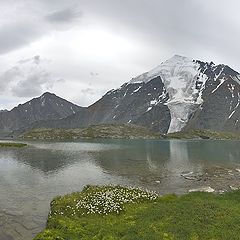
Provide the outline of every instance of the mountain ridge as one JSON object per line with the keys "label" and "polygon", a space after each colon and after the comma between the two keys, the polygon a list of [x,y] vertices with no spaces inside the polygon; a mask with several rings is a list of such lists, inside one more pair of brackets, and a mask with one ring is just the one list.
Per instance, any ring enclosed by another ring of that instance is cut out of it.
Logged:
{"label": "mountain ridge", "polygon": [[204,62],[177,55],[175,55],[155,68],[136,77],[125,83],[117,89],[113,89],[109,91],[100,99],[88,107],[84,108],[79,107],[79,111],[75,111],[62,117],[38,119],[24,127],[31,128],[47,127],[54,128],[73,128],[86,127],[90,125],[101,124],[130,123],[146,127],[153,131],[165,134],[184,130],[197,129],[208,129],[216,131],[240,131],[240,127],[238,119],[240,118],[240,77],[239,73],[228,66],[223,64],[216,65],[212,62]]}
{"label": "mountain ridge", "polygon": [[20,104],[9,111],[0,112],[0,129],[7,131],[20,129],[25,127],[37,121],[46,120],[58,119],[66,117],[77,112],[81,110],[82,108],[64,99],[59,97],[54,94],[49,92],[46,92],[39,97],[34,98],[28,101],[23,104]]}

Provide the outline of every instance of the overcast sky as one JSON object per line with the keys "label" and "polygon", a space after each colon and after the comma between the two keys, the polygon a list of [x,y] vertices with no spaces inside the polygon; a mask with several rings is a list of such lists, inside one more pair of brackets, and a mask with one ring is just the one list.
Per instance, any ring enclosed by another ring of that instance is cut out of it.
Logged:
{"label": "overcast sky", "polygon": [[118,87],[132,78],[152,68],[176,54],[183,55],[191,58],[228,64],[236,70],[240,71],[239,59],[240,53],[239,41],[240,37],[239,0],[145,0],[6,0],[0,0],[0,109],[7,108],[9,109],[18,104],[40,95],[46,91],[52,92],[82,106],[86,106],[98,99],[108,90]]}

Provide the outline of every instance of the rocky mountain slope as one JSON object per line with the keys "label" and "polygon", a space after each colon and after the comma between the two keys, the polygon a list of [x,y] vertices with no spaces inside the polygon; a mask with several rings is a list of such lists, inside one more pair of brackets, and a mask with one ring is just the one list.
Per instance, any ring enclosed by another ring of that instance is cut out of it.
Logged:
{"label": "rocky mountain slope", "polygon": [[[177,132],[186,129],[210,129],[220,131],[239,131],[239,125],[240,81],[239,73],[224,65],[218,65],[197,61],[176,55],[172,58],[162,63],[156,68],[133,79],[118,89],[110,91],[100,100],[88,108],[93,112],[93,117],[95,121],[105,122],[129,122],[145,126],[153,130],[165,133]],[[104,112],[102,117],[100,112]]]}
{"label": "rocky mountain slope", "polygon": [[26,127],[33,123],[38,121],[45,120],[61,119],[78,112],[82,110],[82,108],[63,99],[59,97],[54,94],[46,92],[42,96],[33,99],[23,104],[19,104],[18,106],[14,108],[10,111],[4,111],[0,112],[0,129],[3,131],[9,131],[18,129]]}
{"label": "rocky mountain slope", "polygon": [[210,129],[218,131],[239,131],[239,126],[240,80],[239,73],[224,64],[216,65],[213,63],[207,63],[176,55],[170,59],[164,62],[151,71],[143,74],[133,79],[119,88],[110,91],[101,99],[88,108],[91,113],[91,117],[90,121],[94,123],[116,123],[126,122],[144,126],[156,131],[163,133],[177,132],[186,129]]}
{"label": "rocky mountain slope", "polygon": [[208,129],[216,131],[225,131],[240,132],[239,120],[240,116],[240,74],[226,65],[215,65],[213,62],[209,63],[191,59],[181,56],[176,55],[152,70],[141,75],[124,84],[117,89],[112,90],[108,92],[99,100],[87,108],[83,108],[79,111],[74,110],[62,117],[42,118],[38,118],[29,128],[75,128],[84,127],[95,124],[105,124],[130,123],[146,127],[156,132],[165,133],[171,133],[184,130],[197,129]]}

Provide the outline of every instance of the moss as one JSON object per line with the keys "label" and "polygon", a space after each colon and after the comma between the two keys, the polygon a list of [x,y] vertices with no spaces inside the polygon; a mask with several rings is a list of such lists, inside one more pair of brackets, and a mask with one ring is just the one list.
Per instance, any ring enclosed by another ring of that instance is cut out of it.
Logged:
{"label": "moss", "polygon": [[28,145],[26,144],[20,143],[6,142],[2,142],[1,144],[0,142],[0,147],[9,147],[20,148],[25,147]]}
{"label": "moss", "polygon": [[[62,197],[55,198],[51,204],[51,211],[49,215],[46,230],[35,237],[35,240],[45,240],[62,239],[66,240],[93,239],[104,239],[108,240],[113,239],[144,239],[148,240],[167,239],[191,240],[202,239],[239,239],[240,225],[240,191],[220,195],[209,193],[191,193],[182,196],[168,195],[162,197],[158,197],[153,193],[146,193],[138,189],[131,189],[120,187],[93,187],[89,186],[80,193],[75,193]],[[91,209],[97,206],[100,208],[107,203],[111,207],[120,202],[122,211],[113,211],[106,214],[100,213],[96,211],[86,214],[91,204]],[[102,196],[102,202],[96,199],[96,195]],[[81,207],[74,209],[79,201],[81,201]],[[84,203],[83,198],[88,200]]]}
{"label": "moss", "polygon": [[220,132],[208,130],[191,130],[189,131],[184,131],[173,133],[168,134],[167,133],[166,138],[171,139],[214,139],[219,140],[223,139],[230,140],[240,140],[240,135],[238,134],[227,132]]}
{"label": "moss", "polygon": [[86,128],[72,129],[34,129],[30,131],[23,134],[20,138],[29,139],[74,139],[95,138],[99,138],[122,139],[156,139],[160,138],[160,135],[154,133],[143,127],[138,126],[131,124],[105,124],[103,125],[96,125],[90,126]]}

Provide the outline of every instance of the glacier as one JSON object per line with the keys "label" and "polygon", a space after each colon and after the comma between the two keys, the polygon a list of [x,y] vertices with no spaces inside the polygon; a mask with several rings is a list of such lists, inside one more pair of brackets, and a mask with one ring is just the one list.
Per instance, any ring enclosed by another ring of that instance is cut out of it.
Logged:
{"label": "glacier", "polygon": [[183,129],[189,119],[191,115],[202,102],[202,92],[205,86],[205,84],[208,78],[205,74],[200,71],[200,64],[192,59],[183,56],[175,55],[152,70],[132,79],[130,82],[131,84],[143,82],[147,83],[149,81],[155,78],[160,76],[166,90],[169,96],[169,100],[164,104],[167,105],[170,110],[171,117],[171,121],[168,133],[177,132]]}

